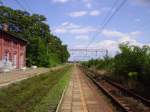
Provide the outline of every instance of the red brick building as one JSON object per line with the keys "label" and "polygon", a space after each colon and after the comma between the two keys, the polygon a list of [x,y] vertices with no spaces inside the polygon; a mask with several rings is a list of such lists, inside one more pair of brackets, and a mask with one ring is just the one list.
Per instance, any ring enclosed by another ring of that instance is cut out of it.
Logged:
{"label": "red brick building", "polygon": [[22,68],[26,66],[26,49],[27,41],[17,37],[5,31],[0,30],[0,67],[4,67],[8,65],[13,69],[16,68]]}

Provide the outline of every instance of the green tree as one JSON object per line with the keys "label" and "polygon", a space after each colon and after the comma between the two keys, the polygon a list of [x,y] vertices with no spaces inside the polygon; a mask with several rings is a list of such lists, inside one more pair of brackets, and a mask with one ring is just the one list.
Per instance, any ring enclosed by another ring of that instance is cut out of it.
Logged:
{"label": "green tree", "polygon": [[52,34],[49,27],[46,23],[46,19],[43,15],[33,14],[32,15],[29,13],[25,11],[18,10],[14,10],[8,7],[2,6],[0,6],[0,25],[1,27],[3,23],[7,23],[9,26],[9,32],[10,32],[15,35],[25,39],[28,41],[27,52],[27,65],[32,66],[30,65],[45,66],[51,66],[63,63],[67,61],[69,57],[69,53],[66,45],[62,45],[62,43],[60,39]]}

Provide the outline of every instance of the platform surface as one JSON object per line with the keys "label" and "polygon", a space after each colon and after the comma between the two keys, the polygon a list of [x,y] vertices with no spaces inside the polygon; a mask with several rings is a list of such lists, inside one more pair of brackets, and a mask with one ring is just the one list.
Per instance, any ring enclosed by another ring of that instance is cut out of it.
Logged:
{"label": "platform surface", "polygon": [[60,107],[59,112],[113,112],[113,109],[111,107],[99,93],[99,92],[96,88],[96,87],[85,75],[78,67],[75,67],[72,75],[71,78],[69,85],[64,96]]}

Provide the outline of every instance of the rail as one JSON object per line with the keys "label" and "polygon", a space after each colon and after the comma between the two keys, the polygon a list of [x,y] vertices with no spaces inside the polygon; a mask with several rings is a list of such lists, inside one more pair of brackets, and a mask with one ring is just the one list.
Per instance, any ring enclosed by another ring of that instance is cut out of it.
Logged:
{"label": "rail", "polygon": [[[150,101],[146,99],[141,96],[140,96],[124,87],[117,83],[107,79],[103,78],[100,81],[95,79],[95,75],[92,71],[88,71],[87,75],[98,88],[103,91],[104,94],[109,97],[114,104],[120,109],[121,109],[121,112],[137,112],[135,108],[134,110],[133,107],[128,103],[126,101],[124,97],[131,97],[138,101],[139,101],[146,106],[146,111],[143,112],[150,112]],[[125,96],[119,96],[119,97],[115,95],[114,94],[113,92],[115,91],[120,92],[125,94]],[[87,72],[87,71],[83,71],[86,72]]]}

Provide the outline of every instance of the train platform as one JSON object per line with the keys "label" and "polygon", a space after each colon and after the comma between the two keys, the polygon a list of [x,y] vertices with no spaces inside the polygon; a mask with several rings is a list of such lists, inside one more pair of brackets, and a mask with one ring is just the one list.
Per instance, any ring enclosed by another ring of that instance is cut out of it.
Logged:
{"label": "train platform", "polygon": [[54,71],[62,68],[66,65],[60,65],[60,66],[48,68],[41,68],[41,67],[34,69],[29,68],[25,70],[16,70],[4,73],[0,73],[0,88],[16,82],[29,78],[34,76],[39,75],[43,73],[49,72],[50,71]]}
{"label": "train platform", "polygon": [[68,87],[63,97],[63,99],[61,103],[58,111],[61,112],[113,112],[113,110],[110,105],[107,101],[105,101],[104,97],[99,94],[99,92],[95,86],[85,75],[78,67],[75,67],[75,68],[71,77],[71,79]]}
{"label": "train platform", "polygon": [[38,68],[36,69],[19,70],[15,70],[10,72],[4,73],[0,73],[0,87],[6,86],[12,83],[13,83],[26,79],[30,77],[32,77],[36,75],[38,75],[42,73],[48,72],[50,70],[47,68]]}

